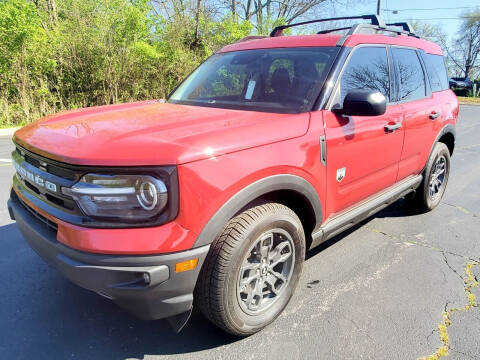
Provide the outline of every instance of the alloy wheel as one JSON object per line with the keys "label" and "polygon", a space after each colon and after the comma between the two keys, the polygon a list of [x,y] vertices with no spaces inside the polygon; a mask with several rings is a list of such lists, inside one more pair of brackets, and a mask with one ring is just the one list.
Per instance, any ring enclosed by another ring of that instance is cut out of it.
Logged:
{"label": "alloy wheel", "polygon": [[251,315],[257,315],[268,308],[281,297],[291,279],[294,267],[295,259],[295,249],[293,240],[289,233],[282,229],[273,229],[262,235],[258,238],[250,248],[244,258],[239,272],[237,286],[237,298],[242,310]]}

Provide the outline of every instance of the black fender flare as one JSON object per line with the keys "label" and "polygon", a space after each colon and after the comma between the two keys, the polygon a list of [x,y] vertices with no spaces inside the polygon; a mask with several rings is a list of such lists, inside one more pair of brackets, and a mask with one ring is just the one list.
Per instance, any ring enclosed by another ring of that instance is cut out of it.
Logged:
{"label": "black fender flare", "polygon": [[436,137],[434,142],[432,143],[428,158],[424,167],[421,172],[422,173],[424,172],[427,166],[427,165],[432,153],[435,146],[439,141],[442,136],[448,133],[452,135],[454,139],[454,144],[456,140],[456,131],[455,127],[451,124],[446,124],[439,132]]}
{"label": "black fender flare", "polygon": [[194,244],[194,248],[210,244],[217,236],[223,226],[243,208],[252,201],[264,195],[274,191],[283,190],[289,190],[297,192],[308,200],[315,214],[316,224],[315,229],[322,223],[322,208],[319,196],[312,184],[303,178],[299,176],[288,174],[279,174],[266,177],[256,181],[239,191],[220,207],[203,228],[196,240]]}

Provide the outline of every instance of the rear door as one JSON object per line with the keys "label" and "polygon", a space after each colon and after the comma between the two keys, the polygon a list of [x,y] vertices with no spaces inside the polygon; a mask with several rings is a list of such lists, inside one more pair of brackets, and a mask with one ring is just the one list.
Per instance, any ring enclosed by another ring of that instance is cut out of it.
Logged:
{"label": "rear door", "polygon": [[[368,45],[355,48],[349,57],[334,91],[329,108],[343,105],[343,100],[350,89],[372,89],[380,91],[389,101],[385,115],[369,117],[363,116],[351,116],[347,117],[336,115],[330,111],[325,112],[325,127],[327,155],[327,213],[332,214],[337,213],[394,184],[397,178],[398,168],[403,142],[404,133],[402,125],[403,115],[402,106],[390,102],[393,87],[388,54],[385,46]],[[384,127],[394,124],[401,125],[396,131],[389,131]]]}
{"label": "rear door", "polygon": [[397,102],[403,107],[404,117],[405,139],[399,166],[398,180],[402,180],[410,175],[420,173],[425,165],[431,148],[442,122],[444,115],[442,104],[432,93],[430,83],[427,78],[426,69],[421,58],[420,52],[417,49],[393,47],[391,48],[398,78],[398,97]]}

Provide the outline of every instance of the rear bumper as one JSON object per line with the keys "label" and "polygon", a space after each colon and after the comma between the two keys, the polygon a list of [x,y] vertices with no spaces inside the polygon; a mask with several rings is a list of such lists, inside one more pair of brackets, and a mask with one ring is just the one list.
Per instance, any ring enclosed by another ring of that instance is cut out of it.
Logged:
{"label": "rear bumper", "polygon": [[[128,256],[124,255],[104,255],[88,253],[72,249],[57,241],[55,229],[48,225],[33,213],[16,197],[12,196],[8,202],[8,208],[11,216],[16,222],[23,236],[30,246],[49,264],[54,267],[75,284],[109,298],[119,305],[140,318],[149,320],[170,317],[190,310],[193,302],[193,291],[201,268],[209,249],[209,245],[181,252],[159,255]],[[198,257],[198,266],[193,270],[177,273],[174,268],[176,263]]]}

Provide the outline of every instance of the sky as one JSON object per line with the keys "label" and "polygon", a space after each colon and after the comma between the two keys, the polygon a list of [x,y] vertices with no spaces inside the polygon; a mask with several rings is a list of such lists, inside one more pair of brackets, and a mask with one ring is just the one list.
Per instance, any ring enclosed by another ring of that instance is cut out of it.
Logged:
{"label": "sky", "polygon": [[[421,20],[433,24],[440,24],[450,39],[455,36],[460,24],[459,18],[463,12],[476,9],[476,7],[480,9],[480,0],[382,0],[382,11],[381,15],[385,22],[396,22],[412,20]],[[349,2],[347,6],[335,5],[335,11],[337,16],[347,15],[346,16],[375,13],[377,6],[377,0],[358,0],[360,1]],[[399,14],[394,14],[392,10],[397,10]]]}

